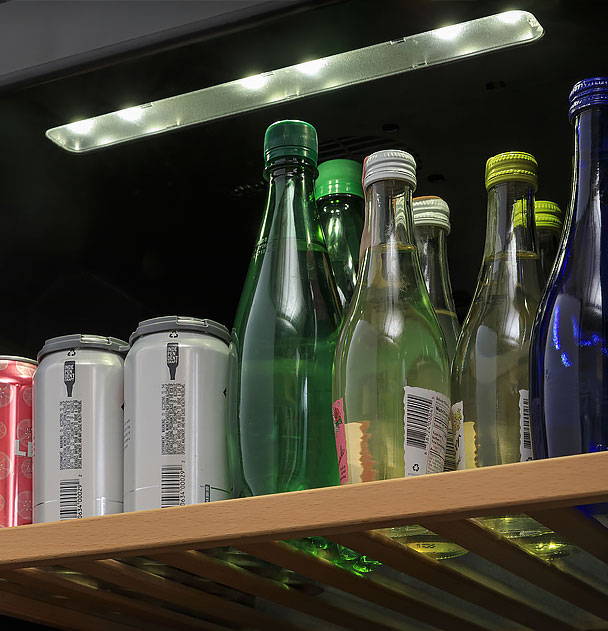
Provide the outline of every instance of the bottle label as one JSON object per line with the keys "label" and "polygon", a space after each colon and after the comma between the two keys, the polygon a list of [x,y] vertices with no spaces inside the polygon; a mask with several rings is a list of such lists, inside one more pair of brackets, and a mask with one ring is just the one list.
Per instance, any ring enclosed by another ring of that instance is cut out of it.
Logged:
{"label": "bottle label", "polygon": [[339,469],[340,483],[344,484],[348,483],[348,464],[346,438],[344,416],[343,399],[338,399],[333,403],[332,412]]}
{"label": "bottle label", "polygon": [[520,461],[523,462],[528,461],[533,459],[532,453],[531,436],[530,416],[529,411],[529,394],[528,390],[520,390],[519,393],[520,430]]}
{"label": "bottle label", "polygon": [[405,475],[420,475],[428,473],[436,473],[444,470],[444,464],[447,438],[450,407],[450,402],[448,398],[438,392],[422,388],[404,386],[404,435]]}
{"label": "bottle label", "polygon": [[465,449],[463,403],[458,402],[451,407],[450,422],[448,429],[448,433],[444,471],[453,471],[465,468]]}

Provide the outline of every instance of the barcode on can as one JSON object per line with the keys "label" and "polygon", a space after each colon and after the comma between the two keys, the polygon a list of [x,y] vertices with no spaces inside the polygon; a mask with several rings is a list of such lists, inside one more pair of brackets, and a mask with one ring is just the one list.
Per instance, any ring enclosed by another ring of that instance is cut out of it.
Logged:
{"label": "barcode on can", "polygon": [[181,383],[165,383],[161,385],[161,455],[184,455],[186,451],[185,446],[185,385]]}
{"label": "barcode on can", "polygon": [[60,470],[73,469],[82,469],[82,401],[78,400],[65,400],[60,402],[59,407],[60,445],[59,444]]}
{"label": "barcode on can", "polygon": [[185,505],[185,474],[181,465],[161,465],[161,508],[171,507]]}
{"label": "barcode on can", "polygon": [[519,397],[520,421],[520,461],[525,461],[532,460],[532,454],[531,433],[529,407],[529,394],[527,390],[519,390]]}
{"label": "barcode on can", "polygon": [[82,518],[82,488],[79,479],[69,479],[67,480],[60,480],[59,485],[59,516],[60,520],[75,519]]}

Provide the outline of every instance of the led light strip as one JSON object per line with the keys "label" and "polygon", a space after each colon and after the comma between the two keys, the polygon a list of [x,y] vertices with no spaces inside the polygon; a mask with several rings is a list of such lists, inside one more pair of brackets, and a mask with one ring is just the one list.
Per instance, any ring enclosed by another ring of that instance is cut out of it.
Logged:
{"label": "led light strip", "polygon": [[82,153],[251,111],[292,100],[315,95],[345,87],[535,41],[543,36],[543,28],[532,14],[524,11],[510,11],[494,15],[315,60],[252,76],[153,102],[74,122],[47,130],[46,137],[69,152]]}

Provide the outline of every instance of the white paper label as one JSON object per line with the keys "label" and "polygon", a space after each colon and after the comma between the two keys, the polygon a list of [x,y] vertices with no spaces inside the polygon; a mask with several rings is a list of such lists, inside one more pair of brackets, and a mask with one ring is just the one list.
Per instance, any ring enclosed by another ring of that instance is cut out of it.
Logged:
{"label": "white paper label", "polygon": [[451,471],[465,469],[465,451],[464,428],[463,401],[461,401],[452,405],[450,417],[450,423],[448,429],[448,433],[444,471]]}
{"label": "white paper label", "polygon": [[405,475],[420,475],[428,473],[435,473],[443,471],[447,438],[450,407],[450,402],[448,398],[438,392],[421,388],[404,386],[404,435]]}
{"label": "white paper label", "polygon": [[520,462],[528,461],[533,459],[532,453],[530,420],[529,409],[529,394],[528,390],[520,390],[519,393],[520,430]]}

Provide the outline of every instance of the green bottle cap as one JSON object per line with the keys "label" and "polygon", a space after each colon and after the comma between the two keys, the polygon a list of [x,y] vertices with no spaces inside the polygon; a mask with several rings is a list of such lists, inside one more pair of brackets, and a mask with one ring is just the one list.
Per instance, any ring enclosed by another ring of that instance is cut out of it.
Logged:
{"label": "green bottle cap", "polygon": [[283,120],[271,124],[266,131],[264,141],[264,155],[266,164],[277,158],[284,157],[304,157],[316,164],[318,155],[318,145],[316,129],[308,123],[296,120]]}
{"label": "green bottle cap", "polygon": [[362,182],[362,167],[361,163],[347,159],[336,159],[321,163],[318,168],[319,173],[315,185],[315,197],[317,200],[328,195],[337,194],[350,194],[363,198]]}
{"label": "green bottle cap", "polygon": [[556,203],[549,201],[543,201],[539,200],[535,202],[535,221],[537,227],[553,229],[561,231],[563,222],[562,217],[562,212],[560,208]]}
{"label": "green bottle cap", "polygon": [[488,158],[486,165],[486,172],[485,183],[488,190],[493,186],[501,182],[516,181],[524,182],[530,184],[536,191],[538,182],[538,164],[535,158],[529,153],[514,151],[510,151]]}

